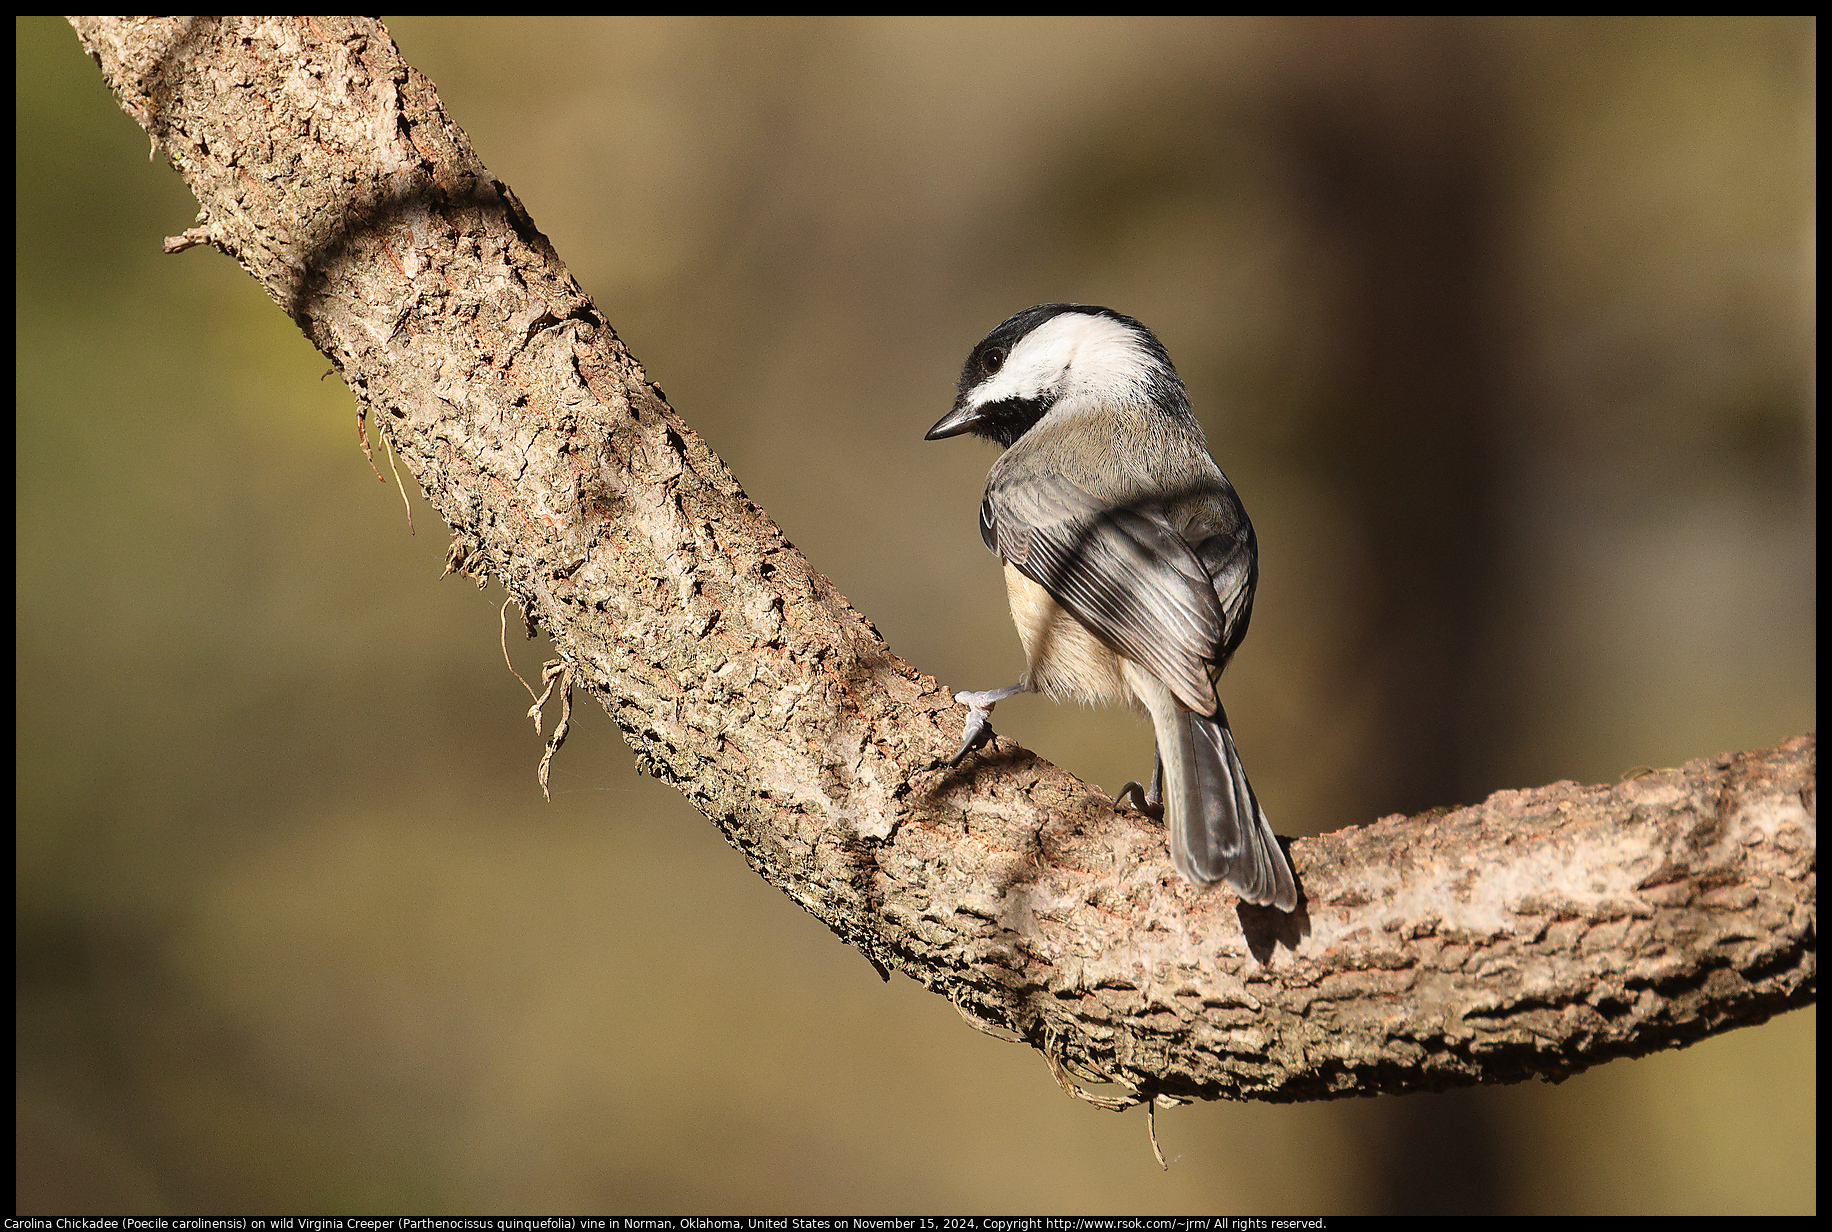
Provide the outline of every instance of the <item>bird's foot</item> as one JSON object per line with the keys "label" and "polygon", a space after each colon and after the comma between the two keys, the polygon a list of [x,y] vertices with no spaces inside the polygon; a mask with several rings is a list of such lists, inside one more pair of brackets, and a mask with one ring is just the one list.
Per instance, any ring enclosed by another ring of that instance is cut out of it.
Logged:
{"label": "bird's foot", "polygon": [[1162,801],[1150,795],[1142,785],[1136,781],[1129,781],[1120,789],[1115,798],[1116,811],[1120,806],[1129,804],[1138,811],[1154,819],[1162,820],[1163,814]]}
{"label": "bird's foot", "polygon": [[1130,800],[1138,811],[1157,820],[1162,820],[1164,815],[1162,796],[1163,760],[1159,757],[1154,760],[1154,769],[1149,790],[1141,787],[1137,781],[1127,782],[1115,796],[1115,809]]}
{"label": "bird's foot", "polygon": [[955,693],[954,700],[970,709],[964,728],[963,741],[959,750],[948,762],[951,767],[959,764],[970,751],[992,735],[989,722],[993,710],[998,702],[1026,690],[1026,686],[1021,683],[989,691]]}

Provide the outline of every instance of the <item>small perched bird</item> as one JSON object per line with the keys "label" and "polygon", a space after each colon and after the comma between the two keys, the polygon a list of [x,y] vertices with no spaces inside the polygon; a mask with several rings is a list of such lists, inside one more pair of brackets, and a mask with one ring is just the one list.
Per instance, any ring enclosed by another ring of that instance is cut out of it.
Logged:
{"label": "small perched bird", "polygon": [[973,348],[963,369],[954,406],[925,436],[929,441],[971,432],[1006,447],[990,472],[980,512],[981,538],[1002,559],[1012,615],[1027,657],[1027,670],[1017,685],[955,697],[970,709],[956,765],[979,742],[996,702],[1027,690],[1080,701],[1137,704],[1153,721],[1158,757],[1149,792],[1129,782],[1118,797],[1166,819],[1173,865],[1191,883],[1225,880],[1245,901],[1292,911],[1298,902],[1294,875],[1249,784],[1215,685],[1247,631],[1258,573],[1256,537],[1240,500],[1212,457],[1166,349],[1142,323],[1103,307],[1047,303],[1013,315]]}

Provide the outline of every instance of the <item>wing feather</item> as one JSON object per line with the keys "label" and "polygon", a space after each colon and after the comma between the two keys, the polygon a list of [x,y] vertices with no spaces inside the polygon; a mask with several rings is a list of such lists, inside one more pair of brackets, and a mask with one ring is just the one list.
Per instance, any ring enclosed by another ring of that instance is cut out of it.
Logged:
{"label": "wing feather", "polygon": [[1185,707],[1204,715],[1215,714],[1218,705],[1212,675],[1244,634],[1244,610],[1251,604],[1252,545],[1236,543],[1234,551],[1215,541],[1235,537],[1214,535],[1202,543],[1223,569],[1220,578],[1173,526],[1162,508],[1151,504],[1105,505],[1066,479],[1030,477],[1024,483],[989,487],[981,512],[982,537],[990,548],[1042,587],[1116,653],[1141,665],[1165,683]]}

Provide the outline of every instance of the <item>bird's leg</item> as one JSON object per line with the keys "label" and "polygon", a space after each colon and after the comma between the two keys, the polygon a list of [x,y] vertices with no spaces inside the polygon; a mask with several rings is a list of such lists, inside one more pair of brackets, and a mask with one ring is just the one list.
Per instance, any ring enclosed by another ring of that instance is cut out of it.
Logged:
{"label": "bird's leg", "polygon": [[1123,786],[1115,798],[1116,807],[1130,801],[1137,810],[1156,819],[1161,819],[1163,815],[1162,798],[1161,794],[1163,767],[1161,754],[1154,757],[1154,768],[1149,791],[1144,790],[1138,782],[1130,781]]}
{"label": "bird's leg", "polygon": [[1019,693],[1029,691],[1030,685],[1021,681],[1015,684],[992,690],[977,692],[959,692],[954,695],[955,701],[969,708],[961,747],[948,764],[952,766],[958,765],[968,752],[990,734],[988,723],[992,712],[997,703]]}

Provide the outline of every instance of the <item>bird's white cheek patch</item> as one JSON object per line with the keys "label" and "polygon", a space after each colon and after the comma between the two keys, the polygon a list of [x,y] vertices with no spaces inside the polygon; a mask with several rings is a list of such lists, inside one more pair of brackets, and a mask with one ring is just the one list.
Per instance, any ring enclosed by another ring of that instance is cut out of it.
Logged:
{"label": "bird's white cheek patch", "polygon": [[1034,399],[1048,395],[1052,387],[1052,378],[1060,378],[1060,370],[1050,374],[1041,371],[1027,372],[1014,365],[1009,365],[1004,370],[979,386],[968,396],[968,405],[975,409],[1012,398]]}
{"label": "bird's white cheek patch", "polygon": [[1155,365],[1134,330],[1108,317],[1081,313],[1066,313],[1037,328],[1013,353],[1013,362],[1066,397],[1077,396],[1117,402],[1132,399],[1149,385]]}

